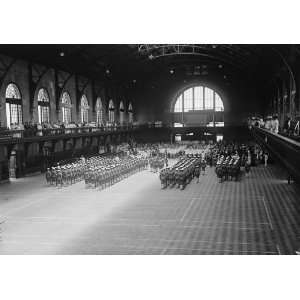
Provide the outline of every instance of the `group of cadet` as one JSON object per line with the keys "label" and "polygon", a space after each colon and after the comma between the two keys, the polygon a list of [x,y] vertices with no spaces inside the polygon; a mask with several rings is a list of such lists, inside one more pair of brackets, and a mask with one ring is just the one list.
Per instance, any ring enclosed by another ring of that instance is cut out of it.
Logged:
{"label": "group of cadet", "polygon": [[86,166],[84,162],[81,160],[79,160],[73,163],[61,165],[58,162],[58,165],[54,167],[48,168],[46,172],[46,180],[48,184],[53,185],[60,187],[71,185],[82,180],[83,180],[85,171],[86,171]]}
{"label": "group of cadet", "polygon": [[261,159],[259,153],[262,153],[262,149],[257,144],[251,143],[224,142],[219,142],[206,148],[201,154],[187,155],[183,156],[175,165],[170,168],[166,168],[162,169],[159,176],[160,178],[162,188],[176,186],[182,189],[195,177],[198,183],[201,173],[205,174],[206,165],[215,166],[215,172],[220,182],[233,180],[237,181],[240,179],[243,168],[247,177],[251,168],[261,162]]}
{"label": "group of cadet", "polygon": [[[217,176],[221,182],[228,180],[233,180],[238,181],[242,173],[241,170],[243,167],[247,177],[249,173],[251,168],[262,162],[262,156],[263,151],[258,144],[250,143],[237,143],[229,142],[231,143],[222,142],[216,144],[211,150],[209,154],[212,164],[216,166],[215,171]],[[265,151],[265,161],[268,156]]]}
{"label": "group of cadet", "polygon": [[198,183],[201,171],[205,174],[206,162],[204,158],[202,158],[201,154],[194,154],[192,155],[188,155],[180,159],[176,164],[171,167],[166,168],[161,171],[159,176],[161,183],[162,188],[171,187],[175,186],[181,190],[185,189],[186,185],[190,183],[195,176]]}
{"label": "group of cadet", "polygon": [[241,161],[240,157],[234,157],[221,155],[217,162],[215,170],[216,174],[219,179],[221,183],[222,182],[226,180],[233,180],[238,181],[240,173]]}
{"label": "group of cadet", "polygon": [[125,156],[117,159],[109,159],[102,161],[99,159],[94,160],[92,164],[88,166],[84,176],[86,187],[91,187],[95,188],[98,187],[101,189],[114,184],[136,173],[146,169],[148,164],[147,159],[140,157]]}
{"label": "group of cadet", "polygon": [[48,184],[60,187],[71,185],[77,182],[85,180],[86,187],[99,187],[103,188],[111,185],[137,172],[147,168],[148,162],[146,158],[127,155],[123,155],[120,157],[117,155],[112,155],[106,156],[98,155],[86,159],[82,157],[75,162],[69,164],[59,165],[47,169],[46,174],[46,180]]}

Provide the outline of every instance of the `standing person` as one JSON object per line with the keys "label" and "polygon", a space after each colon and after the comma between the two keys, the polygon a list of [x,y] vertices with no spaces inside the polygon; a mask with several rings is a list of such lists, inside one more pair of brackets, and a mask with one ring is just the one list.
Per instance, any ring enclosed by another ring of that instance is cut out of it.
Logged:
{"label": "standing person", "polygon": [[269,157],[267,152],[264,152],[264,163],[265,167],[267,167],[268,157]]}
{"label": "standing person", "polygon": [[194,175],[197,179],[197,183],[199,183],[200,169],[200,165],[197,164],[195,167],[194,171]]}
{"label": "standing person", "polygon": [[206,163],[205,159],[202,159],[201,166],[201,167],[203,174],[201,175],[205,175]]}
{"label": "standing person", "polygon": [[273,132],[277,134],[278,134],[279,130],[279,122],[278,117],[279,116],[275,115],[273,117]]}
{"label": "standing person", "polygon": [[165,167],[168,167],[168,153],[166,149],[165,150],[165,156],[164,154],[165,158],[164,156],[165,163]]}

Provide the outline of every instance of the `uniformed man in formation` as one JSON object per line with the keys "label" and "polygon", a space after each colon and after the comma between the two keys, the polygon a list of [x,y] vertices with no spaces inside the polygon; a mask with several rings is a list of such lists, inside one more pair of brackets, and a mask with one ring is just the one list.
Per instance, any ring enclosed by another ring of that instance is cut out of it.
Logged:
{"label": "uniformed man in formation", "polygon": [[85,173],[85,181],[86,187],[92,187],[94,188],[99,187],[102,189],[106,187],[114,184],[130,176],[147,168],[147,159],[139,157],[126,156],[118,159],[105,159],[93,158],[93,160],[88,167]]}
{"label": "uniformed man in formation", "polygon": [[161,170],[159,178],[160,178],[162,188],[166,188],[168,186],[172,187],[175,186],[181,190],[185,189],[186,185],[190,183],[194,177],[196,168],[200,170],[201,159],[201,155],[188,155],[182,158],[174,165],[172,167]]}
{"label": "uniformed man in formation", "polygon": [[63,165],[57,164],[57,166],[51,168],[47,168],[46,175],[46,180],[48,184],[53,185],[60,187],[61,187],[73,184],[79,181],[83,180],[85,171],[86,171],[86,164],[81,160],[78,161],[73,163]]}
{"label": "uniformed man in formation", "polygon": [[260,146],[256,144],[230,143],[222,142],[216,144],[211,150],[209,155],[212,157],[212,164],[216,165],[215,171],[217,176],[220,180],[220,182],[227,180],[233,180],[237,181],[241,174],[241,168],[244,168],[246,176],[249,174],[251,167],[257,165],[259,162],[259,154],[261,150]]}
{"label": "uniformed man in formation", "polygon": [[230,180],[235,179],[237,182],[240,172],[241,161],[240,157],[235,158],[237,157],[225,156],[223,155],[218,159],[215,170],[217,176],[220,180],[220,182],[222,182],[226,180]]}
{"label": "uniformed man in formation", "polygon": [[113,184],[135,173],[143,170],[147,168],[147,159],[142,157],[130,156],[124,156],[120,158],[115,155],[105,156],[99,155],[84,159],[81,158],[77,161],[70,164],[59,165],[47,169],[46,174],[46,180],[48,184],[60,187],[67,186],[75,183],[84,180],[87,187],[99,187],[103,188]]}

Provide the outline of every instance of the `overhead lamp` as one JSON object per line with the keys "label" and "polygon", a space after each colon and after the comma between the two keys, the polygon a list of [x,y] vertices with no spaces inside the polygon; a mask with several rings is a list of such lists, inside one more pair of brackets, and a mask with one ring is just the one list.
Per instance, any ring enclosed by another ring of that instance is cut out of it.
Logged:
{"label": "overhead lamp", "polygon": [[172,69],[170,70],[170,74],[174,74],[175,71]]}

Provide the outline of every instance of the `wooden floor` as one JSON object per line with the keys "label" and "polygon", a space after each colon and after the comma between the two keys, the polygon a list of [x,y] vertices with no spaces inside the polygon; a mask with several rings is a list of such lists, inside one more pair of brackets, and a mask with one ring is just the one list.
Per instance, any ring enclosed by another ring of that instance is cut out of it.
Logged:
{"label": "wooden floor", "polygon": [[24,178],[12,183],[0,185],[0,225],[1,231],[0,254],[294,254],[296,249],[300,247],[300,190],[295,184],[289,185],[283,180],[281,171],[275,166],[253,168],[249,177],[243,177],[240,182],[230,182],[218,183],[213,169],[208,169],[207,175],[202,176],[199,185],[194,181],[183,191],[174,188],[161,190],[157,174],[145,170],[103,191],[85,188],[83,183],[60,189],[46,186],[42,175]]}

